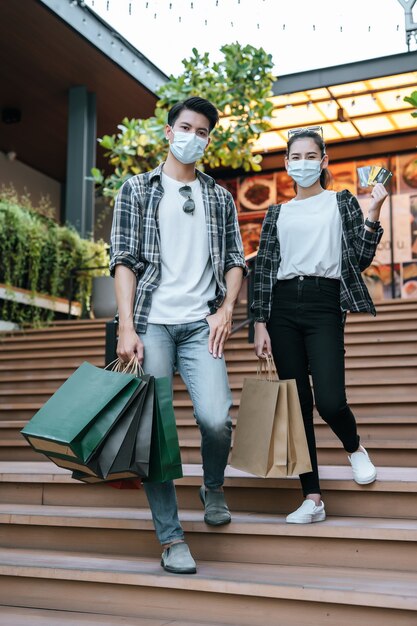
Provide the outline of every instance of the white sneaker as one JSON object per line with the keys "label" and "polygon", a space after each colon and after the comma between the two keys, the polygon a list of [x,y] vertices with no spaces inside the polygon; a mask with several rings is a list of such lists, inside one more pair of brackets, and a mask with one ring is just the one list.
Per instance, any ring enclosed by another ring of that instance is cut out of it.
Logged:
{"label": "white sneaker", "polygon": [[360,485],[366,485],[375,481],[377,476],[377,471],[375,467],[372,463],[366,450],[361,446],[359,450],[351,454],[348,458],[351,464],[353,472],[353,478],[356,483]]}
{"label": "white sneaker", "polygon": [[310,499],[305,499],[303,503],[297,510],[290,514],[286,518],[286,522],[288,523],[307,524],[315,522],[320,522],[326,520],[326,515],[323,501],[319,506],[315,505],[314,501]]}

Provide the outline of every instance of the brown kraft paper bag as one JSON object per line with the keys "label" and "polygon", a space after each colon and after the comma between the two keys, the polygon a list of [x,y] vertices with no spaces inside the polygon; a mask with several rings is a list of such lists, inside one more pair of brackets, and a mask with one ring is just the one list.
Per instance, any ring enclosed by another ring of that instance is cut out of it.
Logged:
{"label": "brown kraft paper bag", "polygon": [[246,378],[244,382],[234,439],[231,461],[231,466],[260,477],[283,477],[292,476],[311,471],[311,464],[295,380],[272,380],[271,376],[264,378]]}

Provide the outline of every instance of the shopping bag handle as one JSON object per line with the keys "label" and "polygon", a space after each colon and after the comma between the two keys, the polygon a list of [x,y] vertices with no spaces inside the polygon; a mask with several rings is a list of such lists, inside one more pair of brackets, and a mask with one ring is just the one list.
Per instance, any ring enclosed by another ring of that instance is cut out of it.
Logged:
{"label": "shopping bag handle", "polygon": [[278,380],[278,376],[275,364],[271,355],[267,355],[266,359],[259,359],[257,367],[257,378],[264,378],[268,381],[273,381]]}
{"label": "shopping bag handle", "polygon": [[131,360],[127,363],[123,362],[119,357],[107,365],[104,369],[109,369],[112,371],[122,373],[128,373],[133,374],[137,377],[144,376],[144,371],[136,356],[133,356]]}

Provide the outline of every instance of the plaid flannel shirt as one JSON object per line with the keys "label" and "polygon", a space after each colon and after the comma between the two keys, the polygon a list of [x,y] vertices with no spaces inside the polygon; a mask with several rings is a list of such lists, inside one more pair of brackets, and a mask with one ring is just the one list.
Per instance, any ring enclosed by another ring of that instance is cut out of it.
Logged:
{"label": "plaid flannel shirt", "polygon": [[[161,277],[161,259],[158,214],[159,203],[164,194],[164,190],[161,184],[161,175],[163,162],[157,168],[150,172],[131,177],[122,185],[115,202],[111,235],[110,264],[110,272],[113,277],[116,265],[122,264],[130,268],[137,276],[137,283],[134,307],[134,322],[137,332],[146,333],[147,321],[151,307],[152,293],[159,285]],[[215,299],[207,303],[212,313],[222,304],[226,293],[225,273],[233,267],[242,267],[246,275],[247,270],[237,216],[236,208],[231,193],[219,185],[209,176],[197,170],[197,176],[201,185],[208,233],[211,262],[217,286]]]}
{"label": "plaid flannel shirt", "polygon": [[[342,243],[341,284],[340,300],[342,311],[367,312],[375,315],[376,311],[361,274],[371,263],[375,255],[377,246],[383,234],[381,226],[375,233],[365,229],[363,213],[357,200],[347,189],[336,194],[338,206],[342,222]],[[264,219],[256,262],[254,284],[254,300],[251,307],[254,314],[255,321],[267,322],[270,316],[272,299],[272,291],[276,282],[281,258],[280,253],[280,246],[277,231],[277,223],[282,205],[271,205]]]}

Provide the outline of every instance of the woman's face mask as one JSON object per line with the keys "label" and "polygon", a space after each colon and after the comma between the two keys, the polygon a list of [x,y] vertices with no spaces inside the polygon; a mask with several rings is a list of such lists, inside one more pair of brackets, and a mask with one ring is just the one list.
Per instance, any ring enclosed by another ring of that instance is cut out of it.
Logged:
{"label": "woman's face mask", "polygon": [[300,159],[299,160],[289,161],[287,172],[300,187],[307,188],[316,183],[320,176],[322,168],[321,169],[322,160]]}
{"label": "woman's face mask", "polygon": [[199,137],[194,133],[188,132],[175,131],[171,128],[174,138],[170,145],[170,149],[175,158],[183,164],[189,164],[194,163],[200,159],[203,155],[208,142],[207,138]]}

